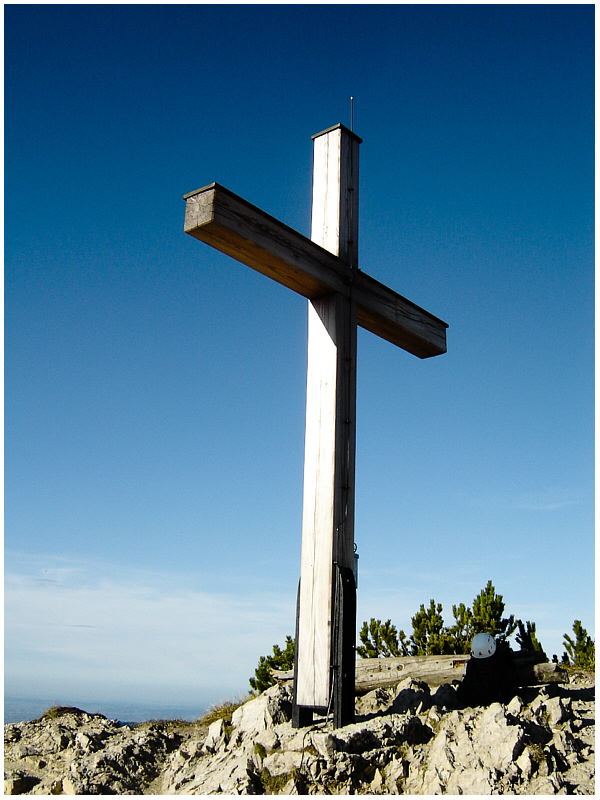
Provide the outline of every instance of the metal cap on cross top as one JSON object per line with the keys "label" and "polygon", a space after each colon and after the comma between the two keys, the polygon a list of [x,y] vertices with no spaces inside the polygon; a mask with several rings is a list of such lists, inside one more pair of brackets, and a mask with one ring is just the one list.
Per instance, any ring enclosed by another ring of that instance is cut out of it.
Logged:
{"label": "metal cap on cross top", "polygon": [[326,135],[333,131],[338,129],[357,140],[359,144],[363,142],[363,139],[357,135],[354,131],[348,128],[341,123],[340,123],[324,130],[311,136],[311,139],[314,140],[321,136]]}
{"label": "metal cap on cross top", "polygon": [[297,608],[293,724],[297,727],[311,724],[313,713],[333,712],[334,728],[354,721],[356,609],[356,588],[354,580],[354,522],[356,414],[356,338],[358,325],[419,357],[426,358],[446,353],[446,323],[358,269],[358,174],[360,137],[340,123],[313,136],[313,186],[310,240],[215,182],[186,195],[185,232],[308,298],[308,354],[301,566]]}

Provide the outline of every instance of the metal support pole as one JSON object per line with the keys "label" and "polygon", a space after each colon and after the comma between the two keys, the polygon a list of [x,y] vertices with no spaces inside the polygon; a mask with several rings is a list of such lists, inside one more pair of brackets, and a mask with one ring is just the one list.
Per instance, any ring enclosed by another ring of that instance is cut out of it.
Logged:
{"label": "metal support pole", "polygon": [[335,625],[333,655],[334,659],[333,670],[333,728],[339,728],[355,722],[355,671],[356,591],[354,576],[352,569],[336,564],[336,582]]}

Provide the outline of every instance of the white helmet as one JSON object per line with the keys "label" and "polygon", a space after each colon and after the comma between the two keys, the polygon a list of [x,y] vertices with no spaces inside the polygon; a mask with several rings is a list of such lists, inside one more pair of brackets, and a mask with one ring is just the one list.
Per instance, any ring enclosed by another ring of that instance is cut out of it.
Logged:
{"label": "white helmet", "polygon": [[496,643],[494,637],[487,633],[479,633],[473,638],[471,648],[471,653],[474,658],[481,659],[487,658],[495,654],[496,648]]}

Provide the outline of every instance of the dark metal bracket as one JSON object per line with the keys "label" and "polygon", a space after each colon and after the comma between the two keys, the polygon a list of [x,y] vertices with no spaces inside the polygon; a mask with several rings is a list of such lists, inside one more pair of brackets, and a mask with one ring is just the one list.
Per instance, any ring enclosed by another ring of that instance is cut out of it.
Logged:
{"label": "dark metal bracket", "polygon": [[[355,718],[355,663],[356,653],[355,648],[356,626],[356,588],[353,570],[335,564],[335,590],[334,625],[332,647],[332,692],[333,728],[339,728],[354,722]],[[300,706],[296,704],[298,665],[299,620],[300,589],[299,585],[297,600],[295,665],[294,674],[294,697],[292,713],[292,724],[293,728],[310,727],[313,723],[313,709]]]}

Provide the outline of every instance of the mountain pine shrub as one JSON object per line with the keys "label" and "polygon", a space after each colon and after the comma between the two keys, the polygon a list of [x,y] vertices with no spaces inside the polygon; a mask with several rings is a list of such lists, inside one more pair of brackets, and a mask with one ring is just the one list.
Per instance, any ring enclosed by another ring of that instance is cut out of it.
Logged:
{"label": "mountain pine shrub", "polygon": [[591,670],[595,670],[595,642],[587,633],[580,620],[575,620],[573,625],[574,639],[566,633],[563,638],[565,650],[562,659],[563,664]]}

